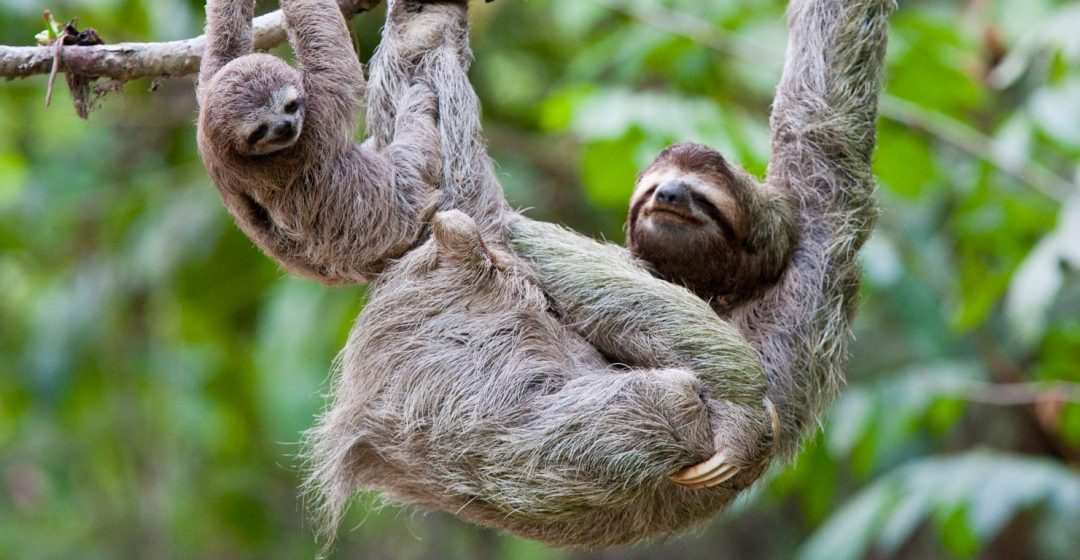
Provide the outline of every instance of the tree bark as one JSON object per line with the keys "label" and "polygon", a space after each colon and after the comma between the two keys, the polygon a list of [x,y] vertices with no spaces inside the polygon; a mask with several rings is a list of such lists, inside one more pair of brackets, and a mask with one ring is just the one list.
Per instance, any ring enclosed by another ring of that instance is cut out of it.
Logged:
{"label": "tree bark", "polygon": [[[121,43],[110,45],[64,47],[59,65],[59,72],[90,79],[107,78],[120,82],[125,82],[144,77],[175,77],[198,72],[206,36],[199,36],[191,39],[156,43]],[[20,47],[0,46],[0,75],[8,79],[23,78],[33,75],[50,73],[56,52],[54,46]],[[254,45],[257,50],[267,49],[287,41],[282,11],[278,10],[254,19]],[[346,18],[373,8],[380,0],[337,0]]]}

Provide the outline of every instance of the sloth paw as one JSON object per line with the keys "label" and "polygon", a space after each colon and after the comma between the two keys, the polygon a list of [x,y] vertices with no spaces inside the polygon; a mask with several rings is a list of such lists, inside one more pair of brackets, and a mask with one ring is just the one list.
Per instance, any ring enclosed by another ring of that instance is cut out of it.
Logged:
{"label": "sloth paw", "polygon": [[673,482],[684,487],[694,489],[710,488],[726,482],[745,470],[750,481],[740,481],[736,485],[740,487],[751,482],[762,472],[775,451],[776,444],[780,435],[781,423],[775,407],[769,399],[765,398],[763,404],[772,428],[762,436],[760,450],[753,459],[743,457],[741,461],[737,454],[729,453],[730,447],[722,445],[719,451],[705,461],[680,470],[668,478]]}

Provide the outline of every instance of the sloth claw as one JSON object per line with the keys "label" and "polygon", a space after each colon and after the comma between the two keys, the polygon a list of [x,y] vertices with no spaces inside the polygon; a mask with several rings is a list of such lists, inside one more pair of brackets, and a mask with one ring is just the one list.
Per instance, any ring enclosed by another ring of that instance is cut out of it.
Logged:
{"label": "sloth claw", "polygon": [[671,481],[681,486],[693,489],[707,488],[721,484],[737,474],[742,468],[726,462],[728,456],[721,450],[704,462],[683,469],[668,477]]}
{"label": "sloth claw", "polygon": [[[729,456],[723,451],[719,451],[705,461],[683,469],[670,476],[669,479],[676,484],[688,488],[694,489],[709,488],[720,484],[730,479],[740,472],[743,468],[727,462]],[[781,422],[776,408],[769,399],[765,397],[764,404],[772,425],[772,431],[768,436],[771,446],[775,450],[781,431]]]}

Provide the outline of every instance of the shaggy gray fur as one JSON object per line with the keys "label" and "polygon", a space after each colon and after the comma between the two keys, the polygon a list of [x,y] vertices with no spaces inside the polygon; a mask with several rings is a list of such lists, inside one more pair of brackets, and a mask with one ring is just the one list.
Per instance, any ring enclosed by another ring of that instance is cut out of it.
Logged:
{"label": "shaggy gray fur", "polygon": [[[391,2],[383,42],[371,68],[368,146],[339,149],[360,77],[344,26],[332,0],[283,1],[303,75],[335,75],[338,87],[304,87],[309,98],[303,131],[295,147],[257,159],[229,152],[236,141],[232,122],[260,109],[244,97],[298,81],[272,62],[254,59],[201,82],[200,146],[215,182],[244,231],[285,267],[325,282],[354,282],[374,278],[368,302],[340,358],[332,403],[309,435],[310,485],[325,531],[332,533],[350,496],[360,488],[376,488],[392,499],[457,513],[468,519],[557,545],[607,546],[686,529],[712,516],[759,476],[772,454],[773,428],[761,399],[768,390],[783,417],[782,446],[793,451],[838,387],[858,275],[853,256],[873,225],[872,182],[868,171],[879,73],[890,0],[795,0],[791,6],[792,42],[774,114],[775,147],[769,185],[790,190],[797,203],[801,232],[793,261],[774,288],[730,314],[742,334],[684,289],[652,278],[620,249],[516,216],[506,208],[480,133],[478,104],[465,73],[469,60],[464,3]],[[211,1],[208,31],[217,55],[208,57],[205,75],[213,76],[222,62],[244,53],[250,2]],[[670,483],[669,474],[711,456],[721,448],[743,469],[735,479],[713,489],[691,490]],[[419,223],[434,203],[440,208],[426,243]],[[437,92],[437,126],[430,128],[429,88]],[[403,165],[387,165],[384,153],[396,150]],[[338,112],[317,111],[325,93]],[[275,78],[271,88],[260,83],[262,75]],[[364,155],[329,159],[334,152]]]}
{"label": "shaggy gray fur", "polygon": [[[347,502],[358,488],[376,488],[394,500],[449,511],[467,519],[558,545],[598,546],[629,542],[686,528],[712,516],[761,473],[772,454],[772,423],[762,401],[767,387],[758,356],[729,324],[719,319],[703,301],[683,289],[653,278],[620,248],[603,245],[558,228],[528,221],[507,211],[480,133],[478,102],[465,74],[470,59],[464,6],[391,2],[383,40],[371,66],[369,125],[375,141],[393,136],[393,99],[404,83],[416,79],[431,84],[439,96],[439,127],[445,153],[443,189],[455,210],[436,215],[433,238],[392,265],[372,285],[368,301],[342,353],[331,406],[309,434],[310,484],[326,531],[334,531]],[[560,321],[531,270],[505,245],[508,219],[555,262],[567,263],[566,275],[588,281],[595,297]],[[710,457],[719,447],[743,470],[727,484],[708,490],[688,490],[667,480],[672,473]],[[598,318],[618,348],[606,356],[636,369],[617,369],[565,324]]]}
{"label": "shaggy gray fur", "polygon": [[[312,433],[313,483],[323,501],[324,528],[335,528],[345,504],[359,487],[377,488],[391,499],[455,513],[466,519],[553,544],[603,547],[685,528],[710,517],[759,474],[771,452],[771,423],[761,404],[766,389],[759,359],[738,333],[689,292],[656,279],[622,257],[625,252],[547,225],[525,222],[530,237],[564,242],[543,245],[556,261],[580,263],[565,274],[605,282],[591,287],[595,297],[579,311],[587,318],[622,310],[623,323],[605,322],[611,337],[649,369],[617,370],[550,312],[547,299],[529,270],[511,253],[484,243],[475,224],[461,212],[453,211],[436,216],[433,238],[380,276],[343,352],[331,406]],[[681,468],[709,457],[717,447],[733,450],[746,472],[732,483],[708,490],[689,490],[666,479]],[[581,260],[566,260],[565,249]]]}

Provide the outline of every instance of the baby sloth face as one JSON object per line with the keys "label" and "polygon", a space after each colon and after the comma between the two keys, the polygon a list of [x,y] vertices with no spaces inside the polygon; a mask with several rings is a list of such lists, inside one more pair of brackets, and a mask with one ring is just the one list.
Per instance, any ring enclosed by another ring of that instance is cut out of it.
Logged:
{"label": "baby sloth face", "polygon": [[236,144],[243,155],[264,155],[273,153],[291,146],[296,142],[302,130],[304,115],[303,99],[298,88],[292,85],[283,85],[254,94],[251,99],[252,105],[242,112],[243,116],[238,124]]}

